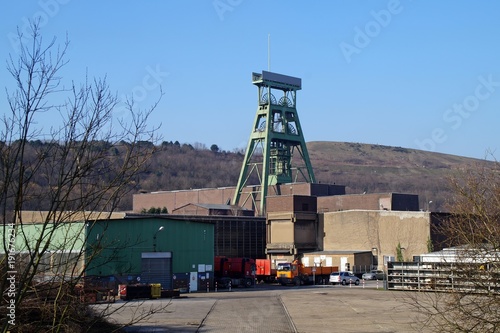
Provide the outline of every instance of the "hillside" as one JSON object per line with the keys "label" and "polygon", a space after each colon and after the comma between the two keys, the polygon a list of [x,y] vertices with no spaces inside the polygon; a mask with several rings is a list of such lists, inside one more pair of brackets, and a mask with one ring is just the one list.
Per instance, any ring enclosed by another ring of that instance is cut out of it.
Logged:
{"label": "hillside", "polygon": [[418,194],[420,198],[420,208],[436,211],[446,211],[446,203],[452,196],[448,187],[450,177],[457,174],[457,171],[479,165],[490,166],[494,163],[482,160],[406,148],[367,144],[336,142],[309,142],[308,149],[315,173],[316,179],[321,182],[342,184],[347,186],[346,193],[381,192],[394,192]]}
{"label": "hillside", "polygon": [[[420,198],[420,208],[435,211],[446,211],[445,203],[452,195],[448,188],[448,178],[459,170],[474,167],[478,165],[493,166],[492,162],[456,156],[409,149],[377,145],[339,142],[309,142],[308,149],[317,182],[344,185],[348,194],[362,193],[393,192],[418,194]],[[138,146],[155,150],[145,171],[138,174],[129,182],[127,192],[119,204],[118,210],[132,210],[132,194],[142,191],[150,192],[164,190],[185,190],[197,188],[236,187],[244,156],[242,152],[233,152],[219,151],[216,145],[212,145],[211,150],[200,144],[194,145],[166,142],[156,146],[149,142],[140,142]],[[49,153],[56,143],[45,143],[37,141],[29,141],[24,156],[27,164],[36,166],[40,151],[47,150]],[[97,142],[93,148],[107,150],[112,158],[108,163],[122,163],[127,151],[126,144],[114,146],[106,142]],[[33,173],[30,179],[30,193],[50,193],[48,182],[50,174]],[[46,210],[51,198],[42,195],[46,200],[27,200],[22,207],[26,210]],[[109,173],[116,169],[111,165],[106,165]],[[251,179],[248,184],[257,184],[256,179]]]}
{"label": "hillside", "polygon": [[[436,211],[446,210],[445,205],[451,194],[448,188],[448,178],[458,170],[480,164],[489,165],[493,162],[451,155],[404,148],[367,144],[339,142],[307,142],[312,165],[318,182],[346,185],[346,193],[360,193],[393,192],[417,194],[420,196],[420,208]],[[231,186],[236,186],[243,158],[242,153],[216,152],[205,149],[195,149],[189,145],[174,145],[164,143],[155,156],[150,166],[150,172],[142,175],[136,184],[141,190],[150,191]]]}

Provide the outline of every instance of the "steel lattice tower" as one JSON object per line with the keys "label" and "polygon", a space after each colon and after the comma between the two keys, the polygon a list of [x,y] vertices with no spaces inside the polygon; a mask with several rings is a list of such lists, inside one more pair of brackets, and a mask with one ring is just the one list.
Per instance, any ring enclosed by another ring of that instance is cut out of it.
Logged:
{"label": "steel lattice tower", "polygon": [[[270,72],[264,70],[261,74],[252,72],[252,83],[258,87],[258,108],[245,155],[232,205],[238,205],[242,206],[250,199],[260,215],[265,214],[265,199],[268,194],[268,188],[274,189],[276,195],[281,195],[280,185],[300,181],[315,183],[314,176],[298,115],[296,108],[296,92],[301,89],[301,80],[302,79]],[[255,185],[254,189],[247,192],[243,192],[248,183],[252,174],[256,174],[259,183]],[[301,161],[296,164],[297,154]],[[255,202],[260,199],[259,205]]]}

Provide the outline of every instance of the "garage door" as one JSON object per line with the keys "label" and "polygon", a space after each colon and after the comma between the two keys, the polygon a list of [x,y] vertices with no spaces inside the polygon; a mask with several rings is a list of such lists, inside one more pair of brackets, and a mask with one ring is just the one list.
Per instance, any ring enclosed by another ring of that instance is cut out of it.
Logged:
{"label": "garage door", "polygon": [[141,254],[141,283],[160,283],[163,290],[164,289],[172,289],[172,252],[146,252]]}

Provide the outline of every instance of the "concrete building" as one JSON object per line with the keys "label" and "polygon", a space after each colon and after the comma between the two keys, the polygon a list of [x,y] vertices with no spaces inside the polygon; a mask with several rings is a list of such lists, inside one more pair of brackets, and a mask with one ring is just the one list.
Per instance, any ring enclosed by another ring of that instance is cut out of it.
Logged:
{"label": "concrete building", "polygon": [[370,271],[373,264],[373,255],[371,251],[348,251],[321,251],[304,253],[301,258],[302,264],[307,267],[330,267],[334,266],[339,267],[340,270],[352,271],[356,273],[363,273],[367,271]]}
{"label": "concrete building", "polygon": [[[264,237],[265,255],[274,263],[292,261],[300,255],[307,264],[313,264],[315,260],[309,259],[307,253],[334,252],[340,253],[332,261],[344,270],[348,265],[351,270],[365,270],[371,268],[384,269],[384,263],[397,257],[396,247],[400,246],[404,258],[410,260],[414,257],[426,252],[430,241],[435,241],[436,237],[431,235],[431,214],[419,210],[418,195],[394,193],[379,193],[346,195],[344,186],[323,184],[295,183],[280,187],[281,194],[267,197],[265,224],[265,232],[255,237],[256,244],[259,237]],[[156,192],[149,194],[139,194],[134,196],[134,211],[147,208],[146,204],[159,207],[178,207],[168,210],[177,214],[200,215],[231,215],[238,221],[238,215],[247,215],[255,203],[240,211],[236,210],[225,204],[234,192],[234,188],[221,188],[186,191]],[[231,232],[243,234],[245,225],[236,222]],[[225,229],[216,226],[216,249],[221,242],[218,233]],[[230,256],[237,256],[234,251]],[[261,256],[251,256],[257,259]],[[346,251],[350,253],[346,258]]]}
{"label": "concrete building", "polygon": [[[418,197],[412,195],[390,194],[354,195],[354,199],[349,200],[350,195],[327,197],[297,196],[284,196],[268,197],[266,228],[266,253],[275,265],[280,262],[291,262],[299,256],[305,266],[332,264],[342,270],[349,270],[357,272],[373,269],[384,269],[388,261],[392,261],[400,254],[406,260],[416,259],[422,253],[429,252],[429,244],[436,243],[437,236],[432,233],[432,225],[436,223],[431,217],[431,213],[419,211],[417,207],[412,206],[412,202],[418,202]],[[328,199],[337,209],[333,211],[323,211],[317,202],[326,202]],[[369,209],[381,206],[380,202],[386,203],[389,209]],[[394,206],[416,209],[402,211],[394,210]],[[318,256],[325,259],[318,262]],[[365,203],[361,198],[369,198]],[[352,209],[353,205],[359,209]]]}
{"label": "concrete building", "polygon": [[283,262],[292,262],[300,253],[321,250],[318,246],[320,233],[317,215],[316,197],[308,196],[288,195],[290,196],[282,196],[268,197],[267,202],[266,235],[266,254],[272,259],[275,264],[280,261]]}
{"label": "concrete building", "polygon": [[[171,191],[160,191],[148,193],[139,193],[133,195],[133,212],[140,213],[154,207],[166,208],[171,213],[187,205],[200,204],[207,204],[228,205],[234,195],[236,187],[224,187],[222,188],[208,188],[187,190]],[[345,186],[339,185],[303,183],[292,183],[282,185],[278,188],[271,185],[268,191],[269,196],[282,195],[332,196],[333,195],[345,195]],[[245,209],[255,211],[260,202],[259,192],[255,186],[248,186],[243,189],[242,198],[251,198],[247,200],[242,200],[240,206]]]}
{"label": "concrete building", "polygon": [[358,209],[375,210],[398,211],[419,211],[418,195],[394,193],[374,193],[370,194],[360,194],[342,195],[318,197],[318,211],[323,212]]}
{"label": "concrete building", "polygon": [[373,254],[373,265],[382,270],[385,264],[397,258],[397,249],[399,244],[402,256],[406,260],[411,261],[422,253],[428,252],[428,245],[431,240],[431,222],[430,213],[417,211],[409,212],[377,210],[350,210],[344,211],[323,213],[318,215],[320,228],[323,232],[322,242],[319,247],[329,251],[343,251],[347,250],[358,251],[366,251]]}

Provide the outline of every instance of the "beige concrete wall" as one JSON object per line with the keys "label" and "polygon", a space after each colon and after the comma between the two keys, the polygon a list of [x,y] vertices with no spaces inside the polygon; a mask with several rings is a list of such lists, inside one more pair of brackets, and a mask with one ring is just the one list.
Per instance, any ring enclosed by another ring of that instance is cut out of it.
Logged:
{"label": "beige concrete wall", "polygon": [[378,259],[379,268],[383,263],[383,256],[392,256],[397,257],[396,247],[400,242],[404,259],[412,261],[413,257],[427,252],[427,245],[430,235],[430,214],[426,212],[417,212],[352,210],[350,211],[330,212],[319,215],[320,225],[324,226],[323,251],[343,251],[347,250],[360,251],[370,251],[375,248],[373,252]]}
{"label": "beige concrete wall", "polygon": [[272,244],[293,244],[294,236],[294,224],[290,221],[274,221],[271,225],[271,230],[270,240]]}
{"label": "beige concrete wall", "polygon": [[273,212],[267,214],[266,225],[267,223],[267,249],[290,248],[301,251],[306,250],[317,249],[318,228],[317,217],[317,213],[307,212],[301,212],[297,213],[289,212]]}
{"label": "beige concrete wall", "polygon": [[301,247],[300,244],[316,244],[316,239],[317,233],[316,229],[317,229],[315,220],[311,221],[297,221],[294,225],[295,230],[294,233],[294,240],[297,245],[296,247]]}
{"label": "beige concrete wall", "polygon": [[418,202],[418,195],[395,193],[375,193],[371,194],[360,194],[338,195],[322,197],[318,197],[317,204],[318,212],[322,212],[359,209],[366,210],[388,210],[411,211],[419,211]]}
{"label": "beige concrete wall", "polygon": [[[365,194],[367,195],[360,194],[342,195],[322,197],[318,197],[318,202],[317,204],[319,212],[323,212],[356,209],[379,210],[384,209],[391,210],[391,193],[376,193],[374,194]],[[382,203],[384,207],[381,207]]]}

